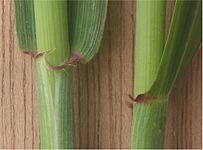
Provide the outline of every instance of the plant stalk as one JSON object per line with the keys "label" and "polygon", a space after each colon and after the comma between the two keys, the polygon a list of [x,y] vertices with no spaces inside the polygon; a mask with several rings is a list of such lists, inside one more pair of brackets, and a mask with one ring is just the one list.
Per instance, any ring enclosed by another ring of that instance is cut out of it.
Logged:
{"label": "plant stalk", "polygon": [[177,78],[183,70],[191,61],[194,55],[201,43],[201,18],[202,20],[201,11],[201,1],[196,0],[192,1],[188,1],[176,0],[175,6],[172,19],[163,54],[162,55],[161,49],[163,49],[164,38],[165,8],[165,1],[137,1],[136,46],[136,53],[135,66],[136,70],[135,79],[135,96],[139,95],[136,100],[138,103],[135,105],[133,113],[133,127],[132,148],[162,148],[164,140],[165,114],[166,115],[168,96]]}
{"label": "plant stalk", "polygon": [[43,56],[36,59],[37,68],[37,72],[39,91],[40,117],[40,140],[41,148],[52,149],[61,149],[74,148],[75,144],[74,127],[74,108],[73,104],[72,83],[72,70],[71,68],[59,70],[50,69],[47,64],[53,66],[57,66],[63,64],[67,58],[68,59],[70,55],[70,51],[68,39],[68,8],[67,1],[55,1],[42,0],[38,1],[34,1],[35,13],[36,30],[37,48],[37,53],[44,53]]}
{"label": "plant stalk", "polygon": [[[166,10],[166,0],[161,1],[153,0],[150,1],[146,0],[138,0],[136,6],[136,37],[135,60],[134,95],[137,96],[148,91],[156,77],[156,73],[158,68],[163,51],[164,47],[165,20]],[[132,135],[131,148],[162,148],[163,145],[164,133],[165,115],[167,103],[167,97],[160,97],[149,104],[144,102],[135,104],[133,110],[133,120]]]}

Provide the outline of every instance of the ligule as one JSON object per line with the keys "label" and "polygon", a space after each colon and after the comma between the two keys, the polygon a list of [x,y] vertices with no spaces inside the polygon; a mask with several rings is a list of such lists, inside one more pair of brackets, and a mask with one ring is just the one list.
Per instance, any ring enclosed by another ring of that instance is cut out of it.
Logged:
{"label": "ligule", "polygon": [[105,22],[107,10],[107,5],[108,1],[106,0],[86,0],[88,1],[74,0],[76,1],[71,1],[69,2],[70,20],[69,19],[70,27],[70,42],[71,50],[73,54],[73,57],[76,57],[81,62],[87,62],[91,60],[95,55],[98,51],[101,41],[104,29]]}

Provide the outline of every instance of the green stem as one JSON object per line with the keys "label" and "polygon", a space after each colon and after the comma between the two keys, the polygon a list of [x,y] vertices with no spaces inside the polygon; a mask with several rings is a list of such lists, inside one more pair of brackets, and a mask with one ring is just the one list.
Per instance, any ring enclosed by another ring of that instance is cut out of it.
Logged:
{"label": "green stem", "polygon": [[[164,0],[156,1],[158,0],[144,1],[138,0],[136,6],[136,39],[135,62],[135,79],[134,95],[137,96],[144,93],[149,90],[153,83],[156,77],[156,73],[159,66],[160,60],[163,52],[164,46],[165,19],[166,2]],[[132,136],[132,140],[131,144],[132,148],[160,148],[163,146],[164,132],[164,121],[167,103],[167,98],[161,98],[154,100],[151,104],[143,103],[135,104],[133,110],[133,121]]]}
{"label": "green stem", "polygon": [[66,72],[64,71],[54,71],[47,69],[46,62],[42,59],[37,61],[38,82],[39,92],[40,114],[40,140],[41,148],[74,148],[74,121],[74,116],[72,88],[72,71],[70,70]]}
{"label": "green stem", "polygon": [[55,66],[63,64],[65,60],[69,58],[70,53],[68,39],[68,16],[67,1],[55,1],[41,0],[39,1],[34,1],[35,13],[36,30],[37,46],[37,52],[45,52],[44,56],[37,59],[37,68],[39,92],[40,114],[40,134],[41,148],[50,148],[54,149],[59,148],[74,148],[75,142],[74,131],[74,109],[73,105],[72,82],[72,69],[55,70],[48,68],[47,63],[50,65]]}
{"label": "green stem", "polygon": [[165,125],[165,118],[167,107],[167,98],[161,98],[149,105],[138,104],[137,103],[135,108],[134,106],[133,113],[133,127],[132,148],[163,148],[164,139]]}

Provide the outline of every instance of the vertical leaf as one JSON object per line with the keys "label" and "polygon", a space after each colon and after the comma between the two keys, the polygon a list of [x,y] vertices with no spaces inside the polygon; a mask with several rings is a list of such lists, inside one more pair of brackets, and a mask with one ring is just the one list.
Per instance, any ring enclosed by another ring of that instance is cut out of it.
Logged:
{"label": "vertical leaf", "polygon": [[16,0],[14,1],[15,7],[15,16],[16,16],[15,20],[16,24],[16,28],[18,39],[19,47],[20,47],[22,51],[35,51],[36,49],[36,42],[35,27],[34,10],[34,4],[33,0]]}
{"label": "vertical leaf", "polygon": [[145,95],[162,96],[168,96],[172,88],[177,77],[181,72],[191,61],[195,53],[200,45],[202,40],[201,33],[202,28],[201,1],[197,0],[191,1],[187,1],[177,0],[172,20],[170,27],[169,33],[164,50],[164,51],[159,67],[156,79],[153,84],[153,85],[150,89]]}
{"label": "vertical leaf", "polygon": [[71,49],[73,53],[73,55],[78,55],[83,62],[87,62],[93,58],[98,51],[101,41],[104,29],[105,22],[107,10],[107,5],[108,1],[106,0],[87,0],[83,1],[79,0],[69,1],[70,15],[69,19],[70,25],[70,41]]}

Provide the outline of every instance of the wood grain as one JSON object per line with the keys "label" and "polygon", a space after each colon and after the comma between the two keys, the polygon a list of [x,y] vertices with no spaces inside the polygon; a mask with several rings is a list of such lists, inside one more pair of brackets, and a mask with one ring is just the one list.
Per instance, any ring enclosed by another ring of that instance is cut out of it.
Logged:
{"label": "wood grain", "polygon": [[0,148],[39,148],[39,139],[38,116],[38,110],[35,86],[35,78],[34,76],[35,72],[34,65],[34,61],[30,57],[23,54],[19,52],[17,44],[16,39],[14,28],[13,9],[13,1],[5,0],[0,2],[0,53],[3,55],[0,55],[0,91],[1,104],[0,109]]}
{"label": "wood grain", "polygon": [[[100,51],[94,60],[87,65],[82,65],[74,69],[74,88],[76,119],[76,140],[78,148],[129,148],[132,116],[132,110],[126,106],[127,95],[133,93],[133,74],[134,34],[134,1],[126,1],[110,1],[109,4],[107,20],[105,31]],[[7,0],[1,0],[0,3],[0,93],[0,148],[39,148],[38,106],[37,97],[34,60],[27,56],[19,52],[14,28],[13,7],[13,1]],[[201,97],[201,82],[202,78],[201,69],[201,50],[199,50],[189,68],[180,76],[172,93],[170,99],[167,120],[165,144],[165,148],[201,148],[201,113]],[[174,3],[170,1],[168,7],[167,27],[169,24]]]}

